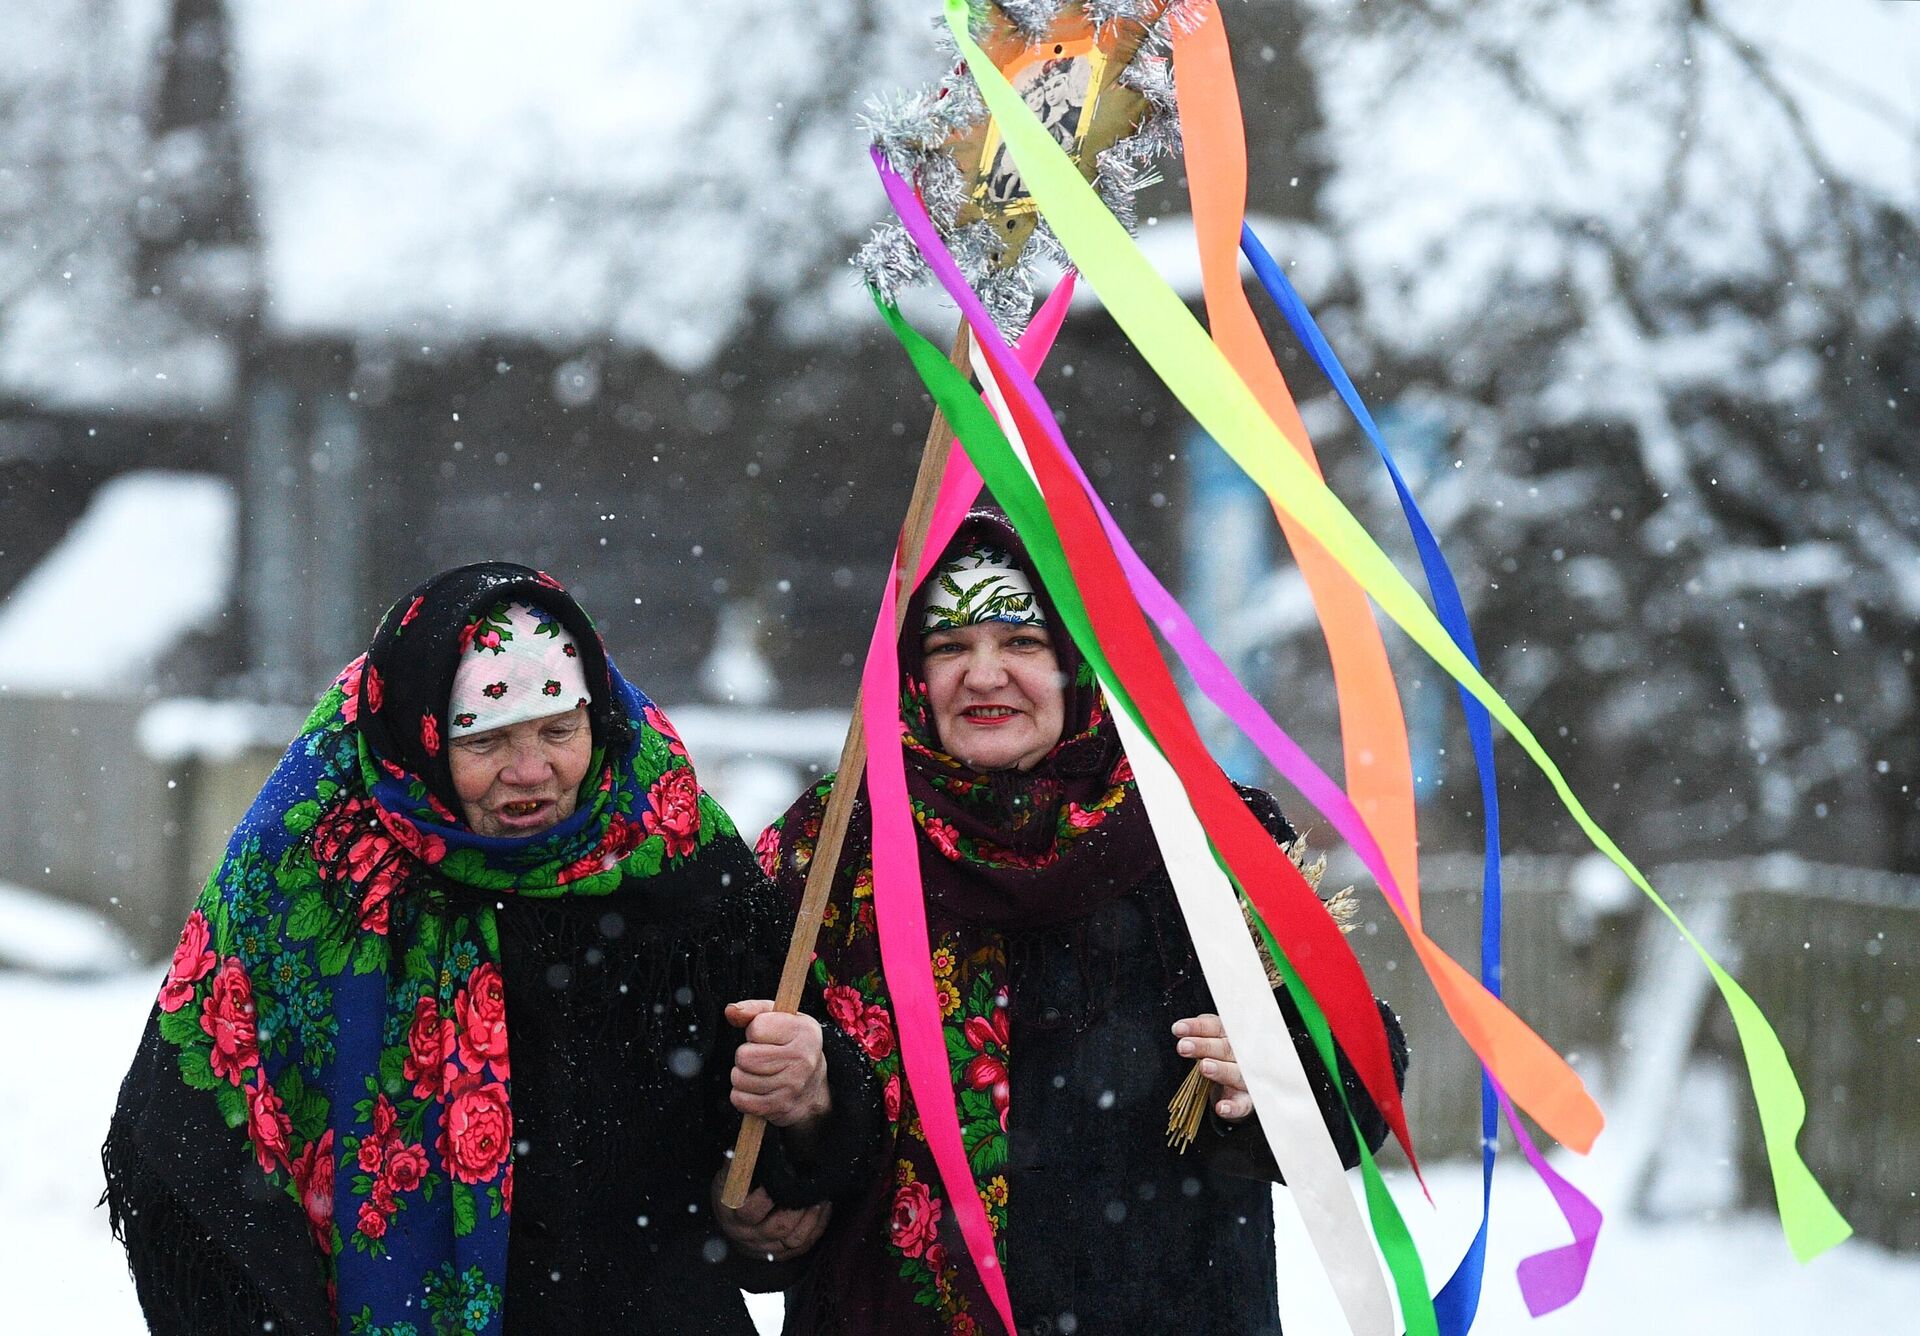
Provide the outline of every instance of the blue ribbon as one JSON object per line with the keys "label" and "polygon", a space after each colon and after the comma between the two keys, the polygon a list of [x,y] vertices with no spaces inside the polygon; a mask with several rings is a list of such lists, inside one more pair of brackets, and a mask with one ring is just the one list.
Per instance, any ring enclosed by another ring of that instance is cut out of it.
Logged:
{"label": "blue ribbon", "polygon": [[[1326,375],[1385,464],[1410,527],[1438,617],[1447,633],[1477,670],[1481,665],[1458,585],[1435,537],[1366,405],[1303,301],[1249,225],[1242,223],[1241,248],[1263,286],[1322,372]],[[1495,997],[1501,994],[1502,887],[1498,804],[1491,719],[1485,708],[1462,687],[1460,695],[1480,784],[1484,812],[1485,856],[1481,942],[1481,981]],[[1442,1336],[1465,1336],[1474,1322],[1482,1288],[1498,1130],[1498,1105],[1484,1068],[1481,1079],[1483,1182],[1482,1219],[1474,1239],[1454,1273],[1434,1300]]]}

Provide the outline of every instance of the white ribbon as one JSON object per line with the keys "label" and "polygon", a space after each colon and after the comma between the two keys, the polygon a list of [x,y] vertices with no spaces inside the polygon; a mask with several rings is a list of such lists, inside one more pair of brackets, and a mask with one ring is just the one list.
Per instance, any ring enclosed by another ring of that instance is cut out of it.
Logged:
{"label": "white ribbon", "polygon": [[[1234,889],[1220,867],[1183,785],[1169,762],[1127,711],[1116,706],[1112,712],[1199,961],[1258,1114],[1261,1129],[1303,1218],[1309,1237],[1354,1336],[1393,1336],[1398,1327],[1369,1232],[1353,1196],[1312,1087],[1268,982],[1265,966],[1247,928]],[[979,365],[983,393],[1017,456],[1032,475],[1030,458],[991,366]],[[1112,683],[1101,675],[1101,685],[1111,701],[1119,699]]]}

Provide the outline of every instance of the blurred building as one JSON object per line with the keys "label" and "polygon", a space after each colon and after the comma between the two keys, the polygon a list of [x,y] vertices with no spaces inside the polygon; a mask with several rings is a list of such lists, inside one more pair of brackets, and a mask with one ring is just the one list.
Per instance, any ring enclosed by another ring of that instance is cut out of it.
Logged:
{"label": "blurred building", "polygon": [[[820,713],[845,711],[932,408],[845,261],[885,208],[856,118],[867,97],[928,82],[939,70],[923,16],[880,1],[571,8],[567,23],[503,3],[462,9],[357,1],[320,10],[208,0],[22,0],[0,20],[0,224],[0,615],[0,744],[44,759],[10,779],[0,824],[0,877],[99,904],[151,884],[143,931],[159,946],[296,710],[365,644],[385,604],[438,568],[490,557],[552,570],[594,611],[619,662],[663,702],[711,706],[701,730],[768,795],[837,750]],[[1188,421],[1107,320],[1071,319],[1055,350],[1059,407],[1097,482],[1150,559],[1177,556]],[[1176,182],[1149,198],[1143,239],[1198,297]],[[955,314],[925,293],[908,313],[944,343]],[[754,773],[745,731],[782,767]],[[141,832],[106,848],[99,829]]]}

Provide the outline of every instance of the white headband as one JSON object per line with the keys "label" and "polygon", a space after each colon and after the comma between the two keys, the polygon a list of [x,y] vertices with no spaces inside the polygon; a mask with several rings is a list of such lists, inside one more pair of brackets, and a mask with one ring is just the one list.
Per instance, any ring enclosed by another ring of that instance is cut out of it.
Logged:
{"label": "white headband", "polygon": [[545,610],[517,602],[497,605],[462,630],[460,658],[448,704],[449,734],[456,738],[566,712],[592,701],[576,645],[563,626]]}

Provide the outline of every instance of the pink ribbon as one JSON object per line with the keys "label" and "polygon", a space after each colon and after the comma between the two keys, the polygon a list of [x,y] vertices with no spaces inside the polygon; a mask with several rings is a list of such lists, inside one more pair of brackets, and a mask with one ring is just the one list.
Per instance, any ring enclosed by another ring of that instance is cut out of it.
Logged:
{"label": "pink ribbon", "polygon": [[[1008,1334],[1016,1330],[1004,1277],[961,1136],[939,1004],[931,968],[931,953],[919,867],[919,842],[908,801],[898,708],[900,677],[896,624],[899,554],[888,577],[862,676],[862,716],[868,744],[867,781],[872,830],[875,909],[883,970],[892,1005],[904,1069],[925,1136],[968,1253]],[[981,478],[961,449],[951,451],[912,588],[917,588],[952,538],[981,488]],[[1074,284],[1071,273],[1049,298],[1015,353],[1030,372],[1041,366],[1064,317]]]}

